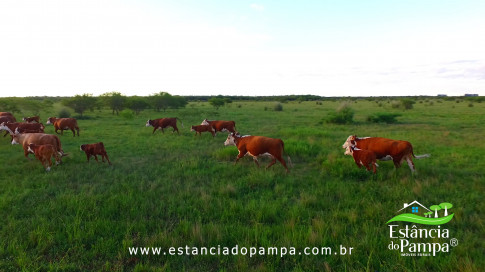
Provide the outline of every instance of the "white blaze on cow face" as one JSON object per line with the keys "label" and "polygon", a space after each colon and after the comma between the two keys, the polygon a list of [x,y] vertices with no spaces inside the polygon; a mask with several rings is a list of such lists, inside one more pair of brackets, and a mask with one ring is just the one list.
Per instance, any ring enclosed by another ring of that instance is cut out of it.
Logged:
{"label": "white blaze on cow face", "polygon": [[11,144],[13,145],[16,144],[20,144],[16,141],[15,136],[12,140]]}
{"label": "white blaze on cow face", "polygon": [[29,144],[27,151],[30,153],[34,153],[34,152],[31,148]]}
{"label": "white blaze on cow face", "polygon": [[149,119],[146,124],[146,128],[147,127],[151,126],[150,121]]}
{"label": "white blaze on cow face", "polygon": [[352,135],[348,137],[342,146],[342,148],[346,149],[347,148],[350,146],[351,142],[352,139],[353,141],[354,137],[353,135]]}
{"label": "white blaze on cow face", "polygon": [[234,146],[236,145],[235,140],[235,139],[234,135],[230,134],[224,143],[225,146],[234,145]]}
{"label": "white blaze on cow face", "polygon": [[46,124],[51,124],[50,119],[51,118],[47,119]]}
{"label": "white blaze on cow face", "polygon": [[203,120],[204,121],[200,124],[203,125],[209,125],[209,123],[207,119]]}

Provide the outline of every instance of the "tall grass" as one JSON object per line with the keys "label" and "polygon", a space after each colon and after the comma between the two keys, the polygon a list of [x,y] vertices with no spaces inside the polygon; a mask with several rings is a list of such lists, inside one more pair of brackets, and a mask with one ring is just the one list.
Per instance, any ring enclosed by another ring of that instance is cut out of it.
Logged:
{"label": "tall grass", "polygon": [[[25,159],[19,145],[12,146],[7,138],[0,139],[0,151],[5,161],[1,164],[0,215],[3,220],[0,229],[0,271],[90,270],[123,271],[189,270],[194,271],[221,270],[302,271],[330,269],[336,271],[478,271],[485,266],[482,255],[484,218],[479,213],[485,209],[482,199],[485,160],[478,150],[485,150],[485,142],[477,140],[477,135],[485,135],[483,106],[468,107],[466,103],[444,101],[431,107],[419,103],[405,112],[393,109],[390,103],[383,103],[384,111],[401,113],[400,124],[389,125],[364,122],[375,110],[375,102],[361,101],[353,105],[355,123],[349,125],[321,124],[322,117],[335,110],[335,103],[316,104],[312,102],[286,103],[284,112],[264,111],[264,107],[272,107],[275,102],[237,102],[240,107],[221,107],[218,111],[207,103],[191,103],[187,108],[162,112],[145,111],[131,119],[111,115],[109,110],[88,112],[89,119],[79,121],[81,137],[73,137],[68,132],[60,137],[65,151],[69,153],[63,164],[46,173],[38,161]],[[449,253],[427,258],[401,257],[386,248],[389,242],[386,221],[393,216],[397,207],[413,199],[427,203],[453,202],[456,219],[446,225],[461,244]],[[209,133],[195,138],[189,126],[199,124],[204,118],[236,121],[237,130],[242,134],[261,135],[283,139],[286,151],[295,164],[288,175],[278,162],[272,168],[263,169],[270,160],[261,158],[261,170],[247,156],[234,165],[237,148],[223,146],[227,134],[219,133],[214,139]],[[415,161],[418,174],[413,176],[407,166],[395,170],[391,162],[381,162],[376,175],[357,168],[351,157],[344,156],[341,146],[347,137],[354,134],[361,136],[377,136],[407,140],[413,144],[415,154],[431,153],[431,158]],[[129,256],[127,247],[136,246],[178,247],[185,246],[293,246],[298,248],[327,246],[337,248],[342,245],[355,247],[352,256],[254,256]],[[152,128],[145,128],[146,119],[177,116],[185,123],[180,135],[158,131],[152,134]],[[79,150],[79,144],[103,141],[113,165],[86,161],[85,155]],[[41,119],[55,115],[59,108],[57,104],[51,111],[41,112]],[[49,125],[45,130],[53,134],[53,128]]]}

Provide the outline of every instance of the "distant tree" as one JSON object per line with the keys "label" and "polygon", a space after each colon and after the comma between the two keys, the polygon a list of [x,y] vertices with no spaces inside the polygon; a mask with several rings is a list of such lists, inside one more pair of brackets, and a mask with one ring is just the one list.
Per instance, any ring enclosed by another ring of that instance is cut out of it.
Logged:
{"label": "distant tree", "polygon": [[209,99],[208,102],[214,107],[215,107],[218,111],[219,107],[224,106],[225,103],[224,98],[220,97],[213,97]]}
{"label": "distant tree", "polygon": [[100,97],[103,104],[111,109],[112,109],[112,114],[120,115],[119,114],[119,112],[124,108],[126,101],[126,97],[121,94],[122,93],[116,92],[109,92],[101,95]]}
{"label": "distant tree", "polygon": [[16,102],[9,98],[1,98],[0,101],[0,109],[3,111],[14,113],[16,113],[20,112],[19,108]]}
{"label": "distant tree", "polygon": [[128,98],[127,103],[127,107],[131,109],[137,115],[142,111],[149,107],[150,106],[147,101],[143,98],[135,96],[133,97]]}
{"label": "distant tree", "polygon": [[94,110],[95,107],[97,102],[97,99],[90,94],[84,94],[82,95],[77,95],[71,98],[66,99],[62,101],[62,104],[71,108],[77,113],[79,113],[83,117],[83,113],[87,110]]}
{"label": "distant tree", "polygon": [[162,108],[164,111],[169,108],[174,108],[174,109],[178,108],[185,107],[188,103],[185,97],[179,96],[172,96],[171,94],[164,92],[160,92],[160,93],[150,96],[150,100],[152,105],[156,111],[160,111]]}

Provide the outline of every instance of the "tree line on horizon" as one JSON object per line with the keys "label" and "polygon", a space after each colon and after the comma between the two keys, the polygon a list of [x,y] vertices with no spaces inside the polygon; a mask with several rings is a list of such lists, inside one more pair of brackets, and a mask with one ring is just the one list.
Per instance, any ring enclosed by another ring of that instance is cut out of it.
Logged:
{"label": "tree line on horizon", "polygon": [[376,102],[393,99],[400,99],[407,102],[412,106],[415,100],[424,99],[438,99],[446,101],[466,101],[480,103],[485,100],[484,96],[474,97],[447,97],[425,96],[383,97],[325,97],[313,95],[292,95],[270,96],[225,96],[221,95],[213,96],[182,96],[172,95],[166,92],[161,92],[148,96],[126,96],[118,92],[108,92],[98,96],[94,96],[89,94],[76,95],[72,97],[53,97],[43,96],[19,98],[17,97],[10,97],[0,98],[0,111],[8,111],[14,113],[20,113],[38,115],[41,109],[52,107],[53,104],[59,102],[63,105],[72,109],[82,117],[86,111],[92,111],[95,109],[107,108],[111,109],[113,115],[119,115],[122,110],[129,109],[134,114],[138,115],[141,111],[148,109],[152,109],[159,112],[163,110],[183,108],[190,102],[208,102],[216,109],[234,101],[274,101],[282,103],[292,102],[315,101],[320,104],[323,101],[339,101],[342,99],[349,101],[355,101],[364,100]]}

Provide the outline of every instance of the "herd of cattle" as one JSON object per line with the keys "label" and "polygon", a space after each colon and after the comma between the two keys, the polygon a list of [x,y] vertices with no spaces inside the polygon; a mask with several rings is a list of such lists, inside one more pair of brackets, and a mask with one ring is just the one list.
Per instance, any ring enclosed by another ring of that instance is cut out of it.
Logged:
{"label": "herd of cattle", "polygon": [[[58,136],[44,133],[45,126],[40,122],[39,116],[29,117],[24,117],[22,122],[17,122],[14,116],[8,112],[0,112],[0,130],[6,130],[5,136],[10,133],[12,144],[22,144],[26,159],[31,152],[44,166],[48,172],[52,165],[52,158],[54,158],[57,166],[61,161],[62,157],[67,155],[63,150]],[[344,155],[351,155],[359,168],[363,166],[369,171],[376,173],[377,160],[392,160],[397,169],[405,160],[413,173],[415,170],[413,158],[419,159],[429,157],[429,154],[415,156],[410,142],[377,137],[367,137],[359,138],[353,135],[347,138],[342,147],[345,151]],[[236,146],[239,153],[234,164],[245,155],[250,155],[259,168],[258,156],[269,156],[272,160],[267,167],[268,168],[275,164],[277,159],[289,173],[286,162],[283,158],[284,150],[284,142],[280,139],[271,138],[262,136],[241,135],[236,130],[235,121],[210,120],[204,119],[201,124],[192,126],[190,131],[195,131],[195,136],[204,132],[210,132],[214,138],[217,132],[230,132],[224,144],[225,146],[232,145]],[[64,130],[71,130],[74,137],[79,135],[79,128],[75,118],[62,118],[50,117],[45,124],[52,124],[56,133],[62,135]],[[84,144],[80,146],[80,150],[85,151],[88,163],[92,155],[98,161],[97,155],[101,156],[103,163],[105,158],[111,164],[103,143],[99,142],[91,144]],[[170,127],[179,134],[177,123],[178,118],[161,118],[147,121],[146,127],[153,126],[153,133],[157,130],[164,132],[165,128]],[[287,156],[288,161],[291,167],[291,158]]]}

